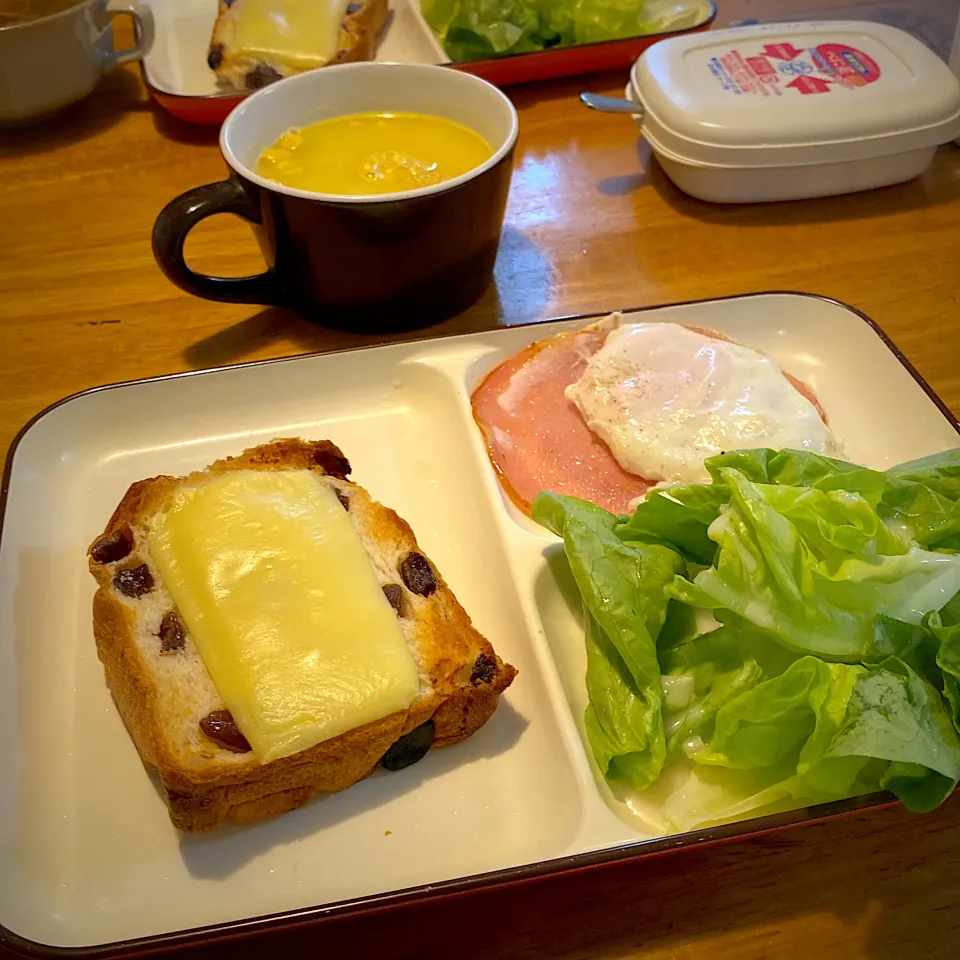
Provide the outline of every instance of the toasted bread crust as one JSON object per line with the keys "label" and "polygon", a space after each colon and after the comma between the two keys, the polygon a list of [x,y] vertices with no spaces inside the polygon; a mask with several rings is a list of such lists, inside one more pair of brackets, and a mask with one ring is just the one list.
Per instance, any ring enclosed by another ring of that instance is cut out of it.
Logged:
{"label": "toasted bread crust", "polygon": [[[142,560],[146,544],[139,544],[129,557],[106,563],[89,558],[90,569],[99,584],[93,603],[93,626],[98,655],[117,708],[145,764],[155,769],[164,787],[172,821],[182,831],[206,830],[226,821],[246,823],[297,808],[317,793],[337,793],[370,774],[390,746],[399,738],[432,718],[435,732],[433,746],[450,746],[470,736],[494,713],[500,694],[512,681],[517,671],[497,658],[491,645],[481,636],[431,563],[438,589],[427,598],[407,593],[405,619],[414,633],[422,679],[420,696],[409,708],[326,741],[299,753],[261,766],[252,753],[234,754],[201,736],[199,745],[186,745],[171,721],[183,708],[158,675],[156,656],[137,643],[138,601],[120,595],[112,582],[116,572]],[[344,479],[350,465],[333,443],[284,439],[257,447],[184,478],[161,476],[132,484],[99,538],[120,531],[142,531],[148,518],[163,508],[180,485],[201,482],[212,474],[241,470],[309,469],[336,481],[336,488],[349,498],[351,516],[387,559],[421,551],[409,526],[393,511],[372,500],[364,489]],[[477,672],[478,657],[489,669]]]}
{"label": "toasted bread crust", "polygon": [[[215,22],[208,51],[208,63],[221,85],[242,90],[254,90],[300,72],[289,65],[271,60],[257,60],[236,51],[234,41],[238,16],[242,16],[243,0],[219,0],[218,16]],[[377,39],[384,27],[389,13],[388,0],[351,0],[340,25],[335,56],[326,66],[374,59]]]}

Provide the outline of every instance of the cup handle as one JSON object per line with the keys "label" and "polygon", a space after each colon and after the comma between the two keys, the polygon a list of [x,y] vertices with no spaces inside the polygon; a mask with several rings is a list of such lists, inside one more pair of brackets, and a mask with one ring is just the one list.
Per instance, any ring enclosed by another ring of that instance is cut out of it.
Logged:
{"label": "cup handle", "polygon": [[186,238],[190,230],[203,219],[217,213],[233,213],[254,224],[261,221],[259,203],[236,177],[194,188],[175,198],[161,211],[154,224],[152,242],[155,259],[167,277],[176,285],[190,294],[215,301],[277,306],[287,305],[276,276],[270,270],[255,276],[239,278],[214,277],[195,272],[185,263],[183,251]]}
{"label": "cup handle", "polygon": [[133,46],[106,54],[102,61],[102,68],[105,73],[122,64],[143,58],[151,49],[155,34],[154,20],[152,11],[146,0],[101,0],[99,9],[103,16],[110,19],[121,13],[131,13],[137,27],[137,40]]}

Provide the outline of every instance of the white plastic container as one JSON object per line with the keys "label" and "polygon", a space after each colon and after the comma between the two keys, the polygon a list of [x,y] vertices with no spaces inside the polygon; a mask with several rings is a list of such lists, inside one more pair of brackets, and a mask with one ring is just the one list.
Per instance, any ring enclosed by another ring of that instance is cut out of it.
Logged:
{"label": "white plastic container", "polygon": [[642,106],[641,129],[667,174],[682,190],[701,199],[724,203],[775,201],[848,193],[905,181],[919,175],[929,164],[937,146],[960,136],[960,81],[943,61],[910,34],[882,24],[849,21],[765,25],[687,35],[659,42],[647,50],[634,65],[627,95]]}

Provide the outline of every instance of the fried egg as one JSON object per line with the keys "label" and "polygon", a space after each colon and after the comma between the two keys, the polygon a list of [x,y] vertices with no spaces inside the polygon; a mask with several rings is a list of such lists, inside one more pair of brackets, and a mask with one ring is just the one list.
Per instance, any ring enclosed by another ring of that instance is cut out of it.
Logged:
{"label": "fried egg", "polygon": [[693,483],[709,479],[703,460],[728,450],[765,447],[799,449],[833,457],[842,451],[818,407],[791,382],[772,358],[740,345],[672,323],[639,323],[620,325],[610,332],[601,348],[590,357],[580,378],[565,389],[565,396],[575,404],[590,430],[603,440],[623,469],[651,481]]}

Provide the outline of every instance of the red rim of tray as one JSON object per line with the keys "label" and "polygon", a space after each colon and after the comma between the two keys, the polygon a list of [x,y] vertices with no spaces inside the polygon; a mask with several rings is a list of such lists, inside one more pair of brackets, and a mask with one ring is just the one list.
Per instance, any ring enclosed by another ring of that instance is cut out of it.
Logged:
{"label": "red rim of tray", "polygon": [[716,5],[711,0],[709,14],[703,22],[695,26],[625,39],[606,41],[551,50],[539,51],[464,63],[450,63],[451,68],[471,73],[499,86],[503,86],[629,68],[646,49],[658,41],[674,36],[703,31],[710,27],[717,15]]}
{"label": "red rim of tray", "polygon": [[[473,74],[498,86],[508,86],[631,67],[641,53],[653,44],[665,38],[707,30],[717,16],[716,4],[709,0],[709,15],[695,26],[624,39],[592,43],[552,50],[538,51],[473,62],[442,64],[457,70]],[[248,94],[227,93],[192,96],[165,91],[151,85],[141,60],[141,71],[144,82],[152,98],[162,107],[175,116],[188,122],[204,125],[221,124],[227,116]]]}
{"label": "red rim of tray", "polygon": [[[225,941],[235,941],[261,935],[298,932],[333,918],[373,914],[407,905],[465,895],[477,890],[508,887],[637,859],[715,845],[836,818],[866,810],[893,806],[899,803],[890,793],[875,793],[661,838],[626,842],[604,849],[540,861],[480,874],[278,913],[157,935],[85,947],[58,947],[28,940],[0,925],[0,948],[7,947],[24,956],[57,960],[101,960],[183,950]],[[623,312],[638,313],[670,306],[715,302],[775,294],[800,296],[831,303],[850,311],[871,328],[960,436],[960,427],[950,410],[874,320],[854,307],[829,297],[796,291],[773,290],[634,308]],[[287,362],[294,358],[284,357],[94,387],[58,401],[29,420],[14,438],[7,454],[0,492],[0,536],[1,540],[14,458],[19,444],[32,427],[55,409],[77,397],[125,386],[204,375],[213,371]],[[602,313],[555,318],[521,325],[548,329],[551,323],[578,320],[586,323],[606,314]],[[321,351],[305,356],[375,349],[383,343],[341,350]],[[417,340],[438,339],[427,333]]]}

